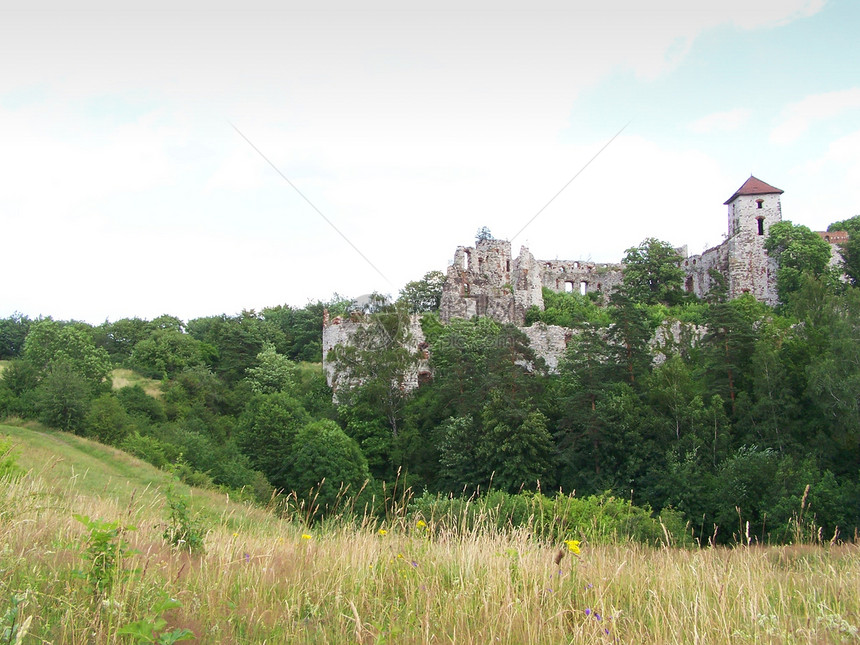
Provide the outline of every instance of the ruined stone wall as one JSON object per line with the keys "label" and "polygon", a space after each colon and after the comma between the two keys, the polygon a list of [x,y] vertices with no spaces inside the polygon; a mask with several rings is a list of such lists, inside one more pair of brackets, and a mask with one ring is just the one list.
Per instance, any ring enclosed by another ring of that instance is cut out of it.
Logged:
{"label": "ruined stone wall", "polygon": [[710,270],[714,269],[726,277],[728,272],[728,247],[725,243],[705,251],[700,255],[689,256],[682,261],[681,265],[685,272],[685,282],[684,286],[686,291],[694,294],[700,298],[704,298],[713,286],[713,280],[710,275]]}
{"label": "ruined stone wall", "polygon": [[504,323],[522,324],[525,319],[525,313],[532,304],[543,305],[538,272],[535,261],[524,247],[516,260],[511,259],[511,242],[489,239],[478,241],[475,247],[458,247],[452,263],[448,268],[440,306],[440,319],[445,323],[454,318],[471,318],[475,316],[485,316]]}
{"label": "ruined stone wall", "polygon": [[537,322],[531,326],[519,328],[529,340],[530,347],[536,355],[544,360],[549,371],[553,373],[557,372],[558,366],[566,351],[567,345],[576,332],[569,328]]}
{"label": "ruined stone wall", "polygon": [[[324,321],[322,340],[323,358],[322,363],[328,386],[331,387],[336,397],[338,386],[343,385],[343,381],[349,379],[348,375],[338,374],[334,363],[329,354],[338,345],[351,345],[356,332],[368,323],[363,316],[357,316],[352,319],[344,319],[337,317],[329,321],[326,314]],[[409,341],[406,347],[410,352],[419,353],[419,360],[417,365],[404,376],[404,389],[409,390],[416,389],[421,381],[429,375],[430,371],[426,340],[420,322],[421,316],[418,314],[410,316],[408,335]]]}
{"label": "ruined stone wall", "polygon": [[584,294],[596,292],[608,297],[613,288],[621,284],[623,279],[623,266],[619,263],[598,263],[578,261],[540,261],[542,272],[542,286],[557,292],[566,292]]}

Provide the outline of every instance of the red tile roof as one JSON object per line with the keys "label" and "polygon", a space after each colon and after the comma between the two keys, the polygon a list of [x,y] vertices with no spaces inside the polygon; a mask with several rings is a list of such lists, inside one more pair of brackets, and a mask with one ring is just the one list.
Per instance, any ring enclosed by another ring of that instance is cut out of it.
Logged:
{"label": "red tile roof", "polygon": [[728,205],[739,196],[748,195],[782,194],[784,191],[768,184],[758,179],[751,175],[749,179],[723,204]]}

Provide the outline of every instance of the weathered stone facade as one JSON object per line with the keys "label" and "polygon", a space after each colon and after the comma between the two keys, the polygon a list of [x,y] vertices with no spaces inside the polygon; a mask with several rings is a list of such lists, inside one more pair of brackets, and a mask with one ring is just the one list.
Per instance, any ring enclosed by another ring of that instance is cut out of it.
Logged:
{"label": "weathered stone facade", "polygon": [[[500,322],[517,325],[524,332],[536,354],[544,359],[550,371],[555,371],[574,332],[566,328],[540,323],[524,328],[526,313],[530,307],[544,308],[542,287],[558,292],[599,293],[605,298],[623,281],[623,265],[581,261],[537,260],[524,245],[516,258],[512,258],[511,243],[505,240],[479,239],[474,247],[459,246],[447,271],[439,314],[443,323],[455,318],[489,317]],[[770,227],[782,219],[780,195],[784,192],[752,176],[724,203],[728,208],[728,232],[725,242],[698,255],[687,256],[686,247],[679,247],[680,265],[685,270],[685,289],[702,298],[714,287],[713,269],[725,278],[729,299],[748,293],[771,306],[778,304],[776,285],[777,265],[764,248]],[[670,347],[700,340],[705,330],[676,322],[660,328],[652,342],[656,360],[660,362]],[[339,343],[348,343],[359,321],[336,321],[326,322],[323,332],[323,360],[329,385],[334,383],[334,366],[326,360],[329,350]],[[820,233],[831,245],[834,266],[841,258],[838,245],[847,239],[847,233]],[[423,343],[423,335],[416,319],[411,330],[417,343]],[[421,374],[409,375],[408,383],[417,387]]]}
{"label": "weathered stone facade", "polygon": [[[527,309],[533,305],[543,308],[542,286],[557,292],[600,293],[605,297],[623,281],[623,265],[582,261],[536,260],[525,246],[521,248],[519,256],[513,260],[509,241],[486,239],[477,242],[475,247],[458,247],[444,286],[440,314],[442,320],[488,316],[501,321],[523,326]],[[724,203],[728,208],[728,235],[723,243],[698,255],[687,257],[685,246],[678,249],[685,274],[685,289],[703,298],[713,286],[712,270],[719,272],[725,278],[730,299],[749,292],[757,299],[770,305],[777,305],[776,278],[777,263],[767,255],[764,245],[771,225],[781,220],[780,190],[752,176]]]}
{"label": "weathered stone facade", "polygon": [[707,250],[700,255],[688,257],[682,263],[686,273],[685,289],[703,298],[712,288],[712,279],[709,273],[712,269],[721,273],[726,280],[729,298],[734,298],[749,292],[758,300],[772,306],[778,303],[776,287],[777,264],[767,253],[764,246],[770,227],[782,219],[780,197],[783,191],[751,176],[725,203],[728,208],[728,229],[727,238],[721,245]]}

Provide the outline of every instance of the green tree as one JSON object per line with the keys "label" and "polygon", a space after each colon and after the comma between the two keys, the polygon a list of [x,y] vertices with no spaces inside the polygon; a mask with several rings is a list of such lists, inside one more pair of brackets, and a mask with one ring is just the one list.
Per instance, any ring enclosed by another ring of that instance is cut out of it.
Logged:
{"label": "green tree", "polygon": [[755,337],[754,325],[758,319],[756,313],[758,303],[751,296],[747,295],[732,301],[713,304],[709,309],[706,315],[707,332],[702,341],[702,347],[711,395],[718,394],[729,403],[732,413],[736,413],[736,403],[739,393],[746,389],[750,373],[750,362],[755,346]]}
{"label": "green tree", "polygon": [[259,394],[288,391],[294,387],[297,379],[297,366],[285,356],[277,352],[274,344],[268,342],[262,351],[256,355],[256,364],[246,368],[247,380],[252,392]]}
{"label": "green tree", "polygon": [[647,304],[660,304],[673,305],[681,302],[684,298],[683,284],[684,272],[680,265],[681,257],[669,243],[653,238],[647,238],[636,247],[632,247],[626,250],[626,254],[622,261],[624,268],[623,284],[630,297],[639,302]]}
{"label": "green tree", "polygon": [[130,358],[132,368],[144,375],[153,378],[170,378],[187,368],[198,366],[204,363],[204,346],[200,341],[181,331],[171,327],[156,328],[148,338],[140,341],[135,345]]}
{"label": "green tree", "polygon": [[405,303],[411,313],[425,313],[438,311],[441,303],[442,292],[446,279],[445,275],[440,271],[430,271],[423,276],[421,280],[408,282],[400,292],[398,301]]}
{"label": "green tree", "polygon": [[115,395],[111,393],[106,393],[92,401],[84,422],[86,434],[95,438],[102,443],[118,446],[127,435],[130,429],[129,420],[126,412],[122,405]]}
{"label": "green tree", "polygon": [[109,356],[104,349],[96,347],[92,339],[91,328],[81,324],[66,324],[46,319],[37,322],[32,325],[25,341],[23,355],[25,360],[32,364],[43,377],[48,373],[52,364],[56,362],[65,362],[81,376],[93,390],[109,390],[112,367]]}
{"label": "green tree", "polygon": [[82,432],[83,422],[88,411],[92,395],[92,387],[85,377],[67,360],[56,360],[51,362],[37,392],[37,410],[41,421],[46,425],[67,431]]}
{"label": "green tree", "polygon": [[283,333],[276,327],[265,323],[264,319],[253,311],[243,311],[240,315],[230,317],[223,315],[196,319],[189,322],[187,328],[189,335],[214,350],[208,360],[212,370],[229,384],[235,384],[244,377],[248,368],[253,366],[256,357],[268,344],[284,346]]}
{"label": "green tree", "polygon": [[125,365],[130,358],[136,344],[150,336],[154,328],[152,324],[140,318],[123,318],[112,323],[106,322],[96,329],[96,344],[106,350],[115,365]]}
{"label": "green tree", "polygon": [[279,488],[289,489],[292,485],[284,466],[286,461],[290,459],[299,429],[310,423],[310,417],[298,401],[287,393],[258,394],[249,401],[245,410],[240,417],[237,429],[237,443],[240,449],[249,459],[252,467],[263,472],[272,484]]}
{"label": "green tree", "polygon": [[340,496],[355,496],[371,478],[366,460],[356,442],[347,436],[337,424],[329,420],[322,420],[304,426],[297,433],[294,450],[290,455],[287,471],[282,478],[290,482],[290,489],[296,492],[298,498],[311,499],[319,512],[323,514],[335,510]]}
{"label": "green tree", "polygon": [[394,438],[398,434],[406,401],[410,395],[406,380],[414,376],[421,355],[414,344],[408,311],[402,306],[394,306],[365,317],[365,323],[356,330],[349,345],[337,345],[329,355],[335,366],[338,388],[337,393],[339,404],[350,405],[360,399],[366,401],[384,418]]}
{"label": "green tree", "polygon": [[818,235],[807,227],[794,225],[790,221],[784,220],[771,225],[765,247],[771,257],[775,259],[779,266],[777,274],[777,289],[781,303],[789,305],[793,296],[801,287],[804,281],[804,275],[818,277],[829,275],[829,263],[831,256],[829,244]]}
{"label": "green tree", "polygon": [[649,325],[647,312],[623,288],[615,290],[610,298],[612,326],[608,329],[608,338],[615,350],[617,357],[615,361],[623,371],[624,377],[631,385],[635,385],[636,379],[649,371],[651,363],[649,344],[652,336],[652,330]]}
{"label": "green tree", "polygon": [[5,319],[0,319],[0,360],[6,360],[16,358],[20,356],[23,350],[24,341],[33,322],[26,316],[17,312]]}
{"label": "green tree", "polygon": [[476,243],[483,241],[491,240],[495,239],[490,231],[489,227],[483,226],[479,228],[476,234]]}
{"label": "green tree", "polygon": [[826,351],[808,367],[809,385],[809,395],[819,404],[827,422],[826,434],[822,437],[826,442],[826,454],[835,471],[853,474],[860,470],[860,345],[857,341],[860,336],[860,291],[851,288],[843,297],[830,300],[833,312],[828,329],[828,345]]}
{"label": "green tree", "polygon": [[514,493],[522,488],[533,489],[540,485],[551,487],[554,483],[555,475],[554,453],[555,447],[547,427],[547,419],[544,414],[530,406],[517,405],[512,407],[497,391],[492,393],[482,412],[482,426],[480,435],[476,439],[476,457],[489,477],[487,482],[474,482],[491,484],[495,488]]}

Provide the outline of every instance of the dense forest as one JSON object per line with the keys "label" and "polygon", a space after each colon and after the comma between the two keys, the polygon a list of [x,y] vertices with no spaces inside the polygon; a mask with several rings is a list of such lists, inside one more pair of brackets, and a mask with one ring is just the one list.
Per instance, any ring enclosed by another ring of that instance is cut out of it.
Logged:
{"label": "dense forest", "polygon": [[[860,511],[860,216],[830,226],[850,233],[841,266],[830,267],[830,246],[808,228],[783,222],[773,225],[766,246],[778,263],[779,308],[770,308],[747,296],[728,301],[719,288],[702,301],[683,291],[683,274],[668,244],[650,238],[626,253],[624,284],[605,301],[598,296],[544,291],[545,311],[530,310],[527,321],[567,326],[573,329],[566,356],[556,371],[549,371],[517,328],[483,318],[440,324],[437,314],[443,276],[436,271],[406,285],[395,302],[380,298],[357,313],[351,300],[337,296],[299,308],[283,306],[183,321],[168,314],[152,320],[124,319],[97,325],[16,314],[0,322],[0,417],[28,419],[115,445],[198,485],[219,486],[265,505],[277,494],[301,504],[308,499],[321,515],[347,497],[379,498],[386,489],[410,487],[415,495],[570,494],[622,499],[655,512],[671,508],[698,540],[730,541],[745,537],[774,542],[790,540],[801,520],[820,531],[820,539],[857,539]],[[358,316],[367,323],[351,346],[337,348],[332,357],[346,378],[334,404],[320,364],[323,313]],[[403,387],[402,376],[422,358],[408,349],[409,316],[420,313],[433,376],[413,391]],[[155,392],[138,384],[117,388],[111,377],[120,367],[156,381]],[[669,321],[683,331],[670,342],[654,345],[655,330]]]}

